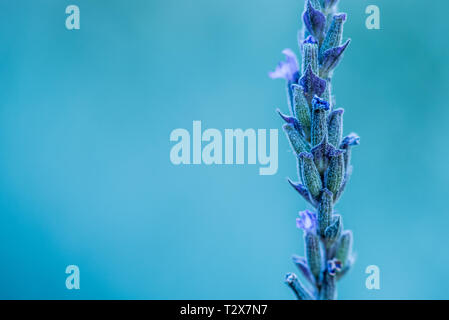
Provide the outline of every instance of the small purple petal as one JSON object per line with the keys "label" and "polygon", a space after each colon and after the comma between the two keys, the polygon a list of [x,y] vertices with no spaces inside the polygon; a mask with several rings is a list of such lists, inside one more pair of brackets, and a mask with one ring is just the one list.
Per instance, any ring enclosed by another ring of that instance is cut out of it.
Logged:
{"label": "small purple petal", "polygon": [[280,116],[285,122],[290,124],[294,126],[297,131],[302,135],[304,136],[304,131],[299,121],[294,117],[289,116],[285,115],[278,109],[276,110]]}
{"label": "small purple petal", "polygon": [[313,156],[316,166],[320,173],[324,172],[328,165],[328,155],[335,149],[332,145],[328,143],[327,138],[328,137],[324,136],[322,141],[317,145],[311,149],[311,152]]}
{"label": "small purple petal", "polygon": [[307,30],[312,35],[317,39],[322,39],[326,22],[326,18],[323,13],[319,10],[314,9],[310,1],[308,0],[306,6],[307,8],[303,14],[303,20]]}
{"label": "small purple petal", "polygon": [[305,211],[298,212],[300,217],[296,219],[296,224],[298,228],[302,229],[307,232],[315,232],[316,230],[317,221],[316,214],[313,212],[309,210],[305,210]]}
{"label": "small purple petal", "polygon": [[316,76],[312,70],[311,65],[309,64],[306,71],[304,75],[300,78],[299,83],[304,89],[304,93],[311,99],[314,95],[320,96],[322,95],[326,88],[326,81],[320,78],[317,75]]}
{"label": "small purple petal", "polygon": [[333,148],[333,146],[328,143],[326,137],[324,137],[322,141],[317,145],[311,149],[311,153],[313,154],[314,159],[316,159],[318,157],[323,157],[329,153]]}
{"label": "small purple petal", "polygon": [[301,256],[294,255],[292,258],[293,261],[298,268],[309,282],[313,285],[315,285],[315,281],[314,277],[311,272],[308,266],[307,261],[304,257],[299,257]]}
{"label": "small purple petal", "polygon": [[289,179],[288,180],[288,181],[293,188],[304,197],[307,198],[309,197],[309,193],[306,187],[300,183],[295,183]]}
{"label": "small purple petal", "polygon": [[288,180],[288,181],[293,188],[307,201],[311,204],[315,206],[315,204],[312,197],[311,197],[309,192],[307,188],[303,185],[300,183],[295,183],[289,179]]}
{"label": "small purple petal", "polygon": [[342,57],[342,55],[345,50],[349,44],[351,40],[349,39],[341,46],[332,48],[324,52],[324,53],[321,59],[321,75],[325,74],[326,75],[332,71],[338,64]]}
{"label": "small purple petal", "polygon": [[286,49],[282,52],[286,57],[285,61],[281,61],[276,68],[275,71],[269,73],[269,77],[274,79],[282,78],[295,83],[295,79],[297,79],[299,71],[299,65],[295,54],[291,49]]}

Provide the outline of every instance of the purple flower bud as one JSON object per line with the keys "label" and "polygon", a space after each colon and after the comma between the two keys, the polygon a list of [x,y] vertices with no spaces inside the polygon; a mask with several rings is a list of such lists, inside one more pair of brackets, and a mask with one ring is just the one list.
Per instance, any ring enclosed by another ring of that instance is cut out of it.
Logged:
{"label": "purple flower bud", "polygon": [[297,58],[294,52],[290,49],[286,49],[282,52],[286,57],[285,61],[281,61],[276,68],[275,71],[269,73],[269,77],[273,79],[283,78],[290,82],[296,82],[299,74],[299,66]]}
{"label": "purple flower bud", "polygon": [[287,274],[285,281],[299,299],[317,299],[328,300],[337,298],[336,283],[349,269],[353,263],[352,244],[352,233],[348,231],[344,232],[342,217],[334,212],[334,206],[344,190],[352,171],[350,160],[352,146],[359,144],[360,138],[353,133],[343,139],[343,109],[336,109],[332,86],[332,74],[342,58],[351,40],[342,43],[344,22],[347,14],[337,12],[337,0],[305,0],[305,7],[301,17],[305,26],[298,35],[298,42],[301,53],[300,69],[296,55],[289,49],[284,50],[286,59],[278,65],[275,71],[268,74],[272,78],[286,78],[287,92],[290,113],[285,115],[278,111],[285,122],[283,129],[297,158],[299,182],[288,181],[299,194],[312,205],[314,212],[309,210],[301,211],[296,221],[297,227],[304,230],[304,257],[293,256],[293,261],[314,289],[309,293],[294,273]]}

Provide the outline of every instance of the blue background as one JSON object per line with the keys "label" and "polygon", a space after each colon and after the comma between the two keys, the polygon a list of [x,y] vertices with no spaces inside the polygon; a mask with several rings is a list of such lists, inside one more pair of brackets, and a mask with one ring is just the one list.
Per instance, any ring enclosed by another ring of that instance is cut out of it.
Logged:
{"label": "blue background", "polygon": [[[171,130],[179,128],[191,129],[193,120],[202,120],[203,128],[280,128],[282,123],[274,111],[277,106],[287,112],[283,80],[271,81],[266,75],[282,57],[281,52],[286,46],[297,50],[296,37],[303,0],[138,0],[0,1],[0,298],[75,299],[292,299],[292,294],[282,282],[285,272],[296,271],[290,260],[291,253],[303,253],[302,233],[295,227],[295,216],[307,206],[286,183],[286,176],[296,177],[296,165],[284,135],[279,134],[279,170],[275,176],[258,176],[258,165],[230,166],[174,166],[169,159]],[[339,285],[339,299],[449,299],[448,200],[449,181],[448,158],[449,82],[447,2],[439,0],[426,9],[421,1],[341,0],[340,10],[349,14],[344,33],[353,40],[333,80],[338,104],[345,109],[345,134],[355,130],[362,138],[362,144],[354,152],[354,175],[337,209],[344,215],[345,227],[354,230],[357,262],[353,270]],[[68,31],[65,27],[65,7],[71,3],[81,7],[81,31]],[[65,289],[65,267],[71,263],[81,267],[81,291]],[[365,7],[371,3],[381,7],[381,30],[365,29]],[[365,289],[365,267],[374,264],[381,268],[381,290]]]}

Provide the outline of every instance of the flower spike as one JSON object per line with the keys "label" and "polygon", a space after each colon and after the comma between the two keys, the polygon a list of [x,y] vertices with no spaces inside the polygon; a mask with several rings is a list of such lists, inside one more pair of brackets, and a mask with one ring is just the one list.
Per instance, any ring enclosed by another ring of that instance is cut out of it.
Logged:
{"label": "flower spike", "polygon": [[305,257],[293,256],[293,261],[312,288],[309,292],[294,273],[287,274],[286,282],[299,300],[314,299],[328,300],[337,298],[337,281],[347,274],[356,260],[352,251],[353,241],[352,231],[344,229],[342,216],[335,213],[334,207],[343,193],[352,173],[351,156],[352,147],[360,143],[360,139],[354,132],[343,138],[343,109],[335,107],[335,98],[333,94],[332,77],[349,46],[350,40],[342,44],[343,28],[346,17],[346,13],[337,13],[337,0],[306,0],[302,17],[305,26],[298,36],[298,43],[302,57],[300,71],[296,57],[291,50],[285,50],[286,60],[280,63],[274,72],[270,73],[271,78],[283,78],[287,80],[288,103],[291,115],[285,115],[278,111],[285,123],[283,128],[296,157],[299,181],[295,183],[288,179],[289,184],[313,207],[313,211],[309,210],[300,211],[296,223],[297,227],[304,230]]}

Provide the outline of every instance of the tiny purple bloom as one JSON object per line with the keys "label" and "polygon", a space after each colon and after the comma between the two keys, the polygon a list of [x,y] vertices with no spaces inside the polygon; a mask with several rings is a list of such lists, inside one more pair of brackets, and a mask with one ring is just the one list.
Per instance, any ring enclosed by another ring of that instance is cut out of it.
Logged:
{"label": "tiny purple bloom", "polygon": [[317,44],[317,42],[313,36],[309,35],[303,42],[303,44]]}
{"label": "tiny purple bloom", "polygon": [[318,43],[312,35],[309,35],[305,40],[301,41],[300,42],[300,47],[302,51],[304,46],[304,45],[309,44],[318,44]]}
{"label": "tiny purple bloom", "polygon": [[321,98],[320,97],[315,95],[312,100],[312,104],[313,110],[329,110],[330,108],[329,103],[325,100]]}
{"label": "tiny purple bloom", "polygon": [[348,147],[349,146],[359,145],[360,143],[360,138],[357,134],[353,133],[350,134],[344,138],[340,146],[340,148],[344,149]]}
{"label": "tiny purple bloom", "polygon": [[307,232],[314,232],[316,231],[317,221],[316,214],[313,212],[309,210],[304,210],[306,211],[300,211],[299,214],[300,217],[296,219],[296,224],[298,228],[302,229]]}
{"label": "tiny purple bloom", "polygon": [[342,265],[340,261],[336,259],[331,259],[333,260],[329,260],[327,266],[328,273],[333,276],[336,275],[337,272],[341,271],[342,267]]}
{"label": "tiny purple bloom", "polygon": [[299,72],[299,66],[297,58],[294,52],[290,49],[286,49],[282,52],[286,57],[285,61],[281,61],[276,68],[275,71],[269,73],[269,77],[273,79],[283,78],[291,82],[296,82]]}

